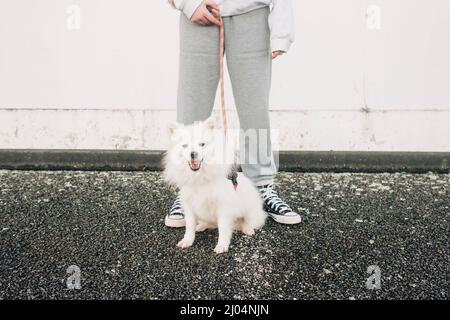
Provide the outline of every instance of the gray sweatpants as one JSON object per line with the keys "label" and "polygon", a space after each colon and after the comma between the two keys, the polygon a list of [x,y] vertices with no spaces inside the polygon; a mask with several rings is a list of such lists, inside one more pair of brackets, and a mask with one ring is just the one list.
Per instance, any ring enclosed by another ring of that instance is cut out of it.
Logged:
{"label": "gray sweatpants", "polygon": [[[245,175],[257,185],[263,185],[272,182],[277,170],[271,147],[269,113],[269,96],[271,80],[271,70],[270,33],[268,23],[269,8],[265,7],[240,15],[232,16],[223,18],[225,29],[225,53],[240,125],[241,132],[251,133],[247,136],[240,135],[240,149],[245,151],[245,159],[241,156],[239,161]],[[177,106],[177,122],[188,124],[204,120],[210,116],[213,108],[220,75],[219,62],[220,45],[219,38],[219,28],[213,25],[207,26],[200,26],[189,21],[184,14],[181,14],[180,29],[180,58]]]}

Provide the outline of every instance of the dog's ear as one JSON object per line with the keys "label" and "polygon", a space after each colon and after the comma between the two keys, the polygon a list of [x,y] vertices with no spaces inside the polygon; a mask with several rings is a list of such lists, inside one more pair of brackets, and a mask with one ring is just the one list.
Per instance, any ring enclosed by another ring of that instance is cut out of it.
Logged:
{"label": "dog's ear", "polygon": [[168,125],[168,129],[170,136],[174,136],[177,130],[180,126],[180,124],[174,121],[170,121]]}
{"label": "dog's ear", "polygon": [[213,130],[217,128],[219,119],[218,115],[213,113],[206,121],[205,119],[205,124],[207,128]]}

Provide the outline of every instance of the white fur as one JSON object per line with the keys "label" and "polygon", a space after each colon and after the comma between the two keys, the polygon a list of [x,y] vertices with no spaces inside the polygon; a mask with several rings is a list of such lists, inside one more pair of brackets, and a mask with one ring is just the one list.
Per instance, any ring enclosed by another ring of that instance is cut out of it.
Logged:
{"label": "white fur", "polygon": [[[217,253],[228,252],[233,230],[239,230],[248,235],[254,235],[254,230],[260,228],[265,224],[266,215],[263,210],[261,197],[251,181],[242,174],[238,175],[238,186],[235,191],[231,182],[226,177],[231,167],[233,148],[229,146],[224,147],[223,133],[216,126],[217,119],[210,118],[204,122],[186,126],[175,124],[170,127],[172,144],[164,159],[165,169],[164,173],[166,181],[180,189],[181,201],[185,212],[186,228],[184,238],[178,243],[178,247],[187,248],[193,244],[195,237],[195,233],[211,228],[218,228],[219,234],[218,243],[214,250]],[[202,162],[199,171],[192,171],[188,164],[192,150],[199,153],[199,158]],[[200,143],[206,143],[202,148]]]}

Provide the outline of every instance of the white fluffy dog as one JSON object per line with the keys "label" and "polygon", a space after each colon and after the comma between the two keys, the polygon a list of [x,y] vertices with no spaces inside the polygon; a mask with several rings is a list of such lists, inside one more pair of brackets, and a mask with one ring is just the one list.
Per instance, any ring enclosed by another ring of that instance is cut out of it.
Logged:
{"label": "white fluffy dog", "polygon": [[185,248],[192,246],[195,238],[195,233],[211,228],[218,228],[218,242],[214,250],[218,254],[227,252],[231,241],[233,230],[239,230],[249,236],[254,234],[255,230],[260,228],[265,224],[266,215],[263,209],[261,197],[251,181],[242,174],[238,175],[236,189],[232,181],[226,177],[230,172],[234,151],[230,144],[226,143],[222,131],[216,125],[217,121],[213,116],[204,121],[187,126],[179,124],[172,124],[169,129],[171,137],[171,146],[164,159],[165,169],[164,174],[167,182],[179,188],[181,201],[185,213],[186,227],[184,238],[178,243],[178,247]]}

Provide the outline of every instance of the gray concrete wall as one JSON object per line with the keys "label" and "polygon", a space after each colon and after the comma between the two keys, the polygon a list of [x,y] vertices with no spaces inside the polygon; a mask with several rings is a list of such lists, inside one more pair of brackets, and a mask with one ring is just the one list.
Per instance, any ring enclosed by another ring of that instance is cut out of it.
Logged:
{"label": "gray concrete wall", "polygon": [[[165,122],[175,117],[178,44],[178,13],[170,8],[164,0],[107,0],[0,0],[0,148],[157,150],[166,148]],[[283,150],[410,151],[450,151],[450,19],[450,0],[301,0],[295,2],[297,40],[290,53],[275,62],[271,106],[271,116],[277,148]],[[229,111],[235,119],[231,87],[226,86]]]}

